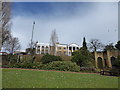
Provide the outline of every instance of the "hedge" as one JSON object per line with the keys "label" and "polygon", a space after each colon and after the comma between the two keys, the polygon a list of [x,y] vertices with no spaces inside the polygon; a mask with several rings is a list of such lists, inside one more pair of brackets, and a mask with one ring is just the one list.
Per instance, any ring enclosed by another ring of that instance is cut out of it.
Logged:
{"label": "hedge", "polygon": [[76,65],[77,64],[70,61],[55,61],[50,63],[49,63],[43,66],[42,69],[51,70],[55,70],[66,71],[79,72],[80,71],[80,67]]}

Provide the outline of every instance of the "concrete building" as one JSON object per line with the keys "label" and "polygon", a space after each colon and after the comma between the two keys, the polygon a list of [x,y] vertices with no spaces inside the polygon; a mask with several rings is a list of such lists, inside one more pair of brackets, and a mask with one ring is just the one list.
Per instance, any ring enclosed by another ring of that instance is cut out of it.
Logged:
{"label": "concrete building", "polygon": [[37,43],[36,46],[36,54],[50,54],[50,45],[46,43]]}
{"label": "concrete building", "polygon": [[[71,53],[77,50],[80,49],[80,46],[74,43],[70,44],[71,45],[65,44],[56,43],[55,48],[55,55],[59,56],[63,55],[70,56],[73,54]],[[49,46],[51,45],[47,43],[37,43],[36,46],[36,54],[53,54],[53,46]]]}
{"label": "concrete building", "polygon": [[113,64],[117,57],[120,56],[120,51],[116,50],[106,50],[108,51],[100,52],[94,52],[95,60],[96,69],[97,68],[99,68],[99,64],[102,64],[104,68],[105,67],[112,67]]}

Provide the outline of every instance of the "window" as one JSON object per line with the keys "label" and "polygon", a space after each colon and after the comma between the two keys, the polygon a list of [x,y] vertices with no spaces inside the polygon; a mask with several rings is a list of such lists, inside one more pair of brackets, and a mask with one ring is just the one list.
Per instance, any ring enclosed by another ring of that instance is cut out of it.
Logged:
{"label": "window", "polygon": [[41,53],[42,54],[44,54],[43,50]]}
{"label": "window", "polygon": [[69,55],[71,55],[71,52],[69,52]]}
{"label": "window", "polygon": [[73,47],[73,50],[75,50],[75,47]]}
{"label": "window", "polygon": [[40,48],[40,46],[37,47]]}
{"label": "window", "polygon": [[66,55],[66,52],[64,52],[64,55]]}
{"label": "window", "polygon": [[61,55],[61,51],[59,51],[59,55]]}
{"label": "window", "polygon": [[61,49],[61,47],[58,48]]}
{"label": "window", "polygon": [[40,53],[40,51],[37,51],[37,53]]}
{"label": "window", "polygon": [[64,49],[65,50],[66,50],[65,46]]}
{"label": "window", "polygon": [[40,49],[37,49],[37,51],[40,51]]}

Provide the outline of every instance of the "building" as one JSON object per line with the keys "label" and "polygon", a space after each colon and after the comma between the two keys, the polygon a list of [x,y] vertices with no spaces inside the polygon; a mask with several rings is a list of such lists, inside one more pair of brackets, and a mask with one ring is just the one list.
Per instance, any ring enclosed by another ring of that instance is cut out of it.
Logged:
{"label": "building", "polygon": [[[36,54],[53,54],[54,51],[56,53],[54,54],[60,56],[63,55],[70,56],[73,54],[71,53],[77,50],[80,49],[80,46],[74,43],[70,44],[71,45],[65,44],[56,43],[55,48],[53,46],[49,46],[51,45],[47,43],[37,43],[36,46]],[[53,49],[54,49],[54,50],[53,51]]]}
{"label": "building", "polygon": [[118,50],[106,50],[108,51],[98,52],[94,52],[95,60],[96,69],[97,67],[98,69],[101,63],[103,67],[112,67],[113,64],[117,57],[120,56],[120,51]]}
{"label": "building", "polygon": [[8,55],[8,53],[6,52],[0,52],[0,55]]}
{"label": "building", "polygon": [[47,43],[37,43],[36,46],[36,54],[50,54],[50,45]]}
{"label": "building", "polygon": [[14,55],[26,55],[27,54],[25,50],[16,50],[14,53]]}

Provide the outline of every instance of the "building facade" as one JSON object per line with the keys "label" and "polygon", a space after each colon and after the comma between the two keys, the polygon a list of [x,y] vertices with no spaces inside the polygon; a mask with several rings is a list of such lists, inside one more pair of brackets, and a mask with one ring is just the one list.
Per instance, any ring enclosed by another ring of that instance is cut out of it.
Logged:
{"label": "building facade", "polygon": [[119,55],[120,57],[120,51],[116,50],[106,50],[108,51],[100,52],[94,52],[95,60],[95,64],[96,68],[100,68],[99,67],[101,63],[103,67],[112,67],[112,66],[114,62],[117,58]]}
{"label": "building facade", "polygon": [[46,43],[37,43],[36,46],[36,54],[50,54],[50,45]]}
{"label": "building facade", "polygon": [[[56,43],[54,50],[55,53],[54,54],[58,56],[64,55],[69,56],[70,56],[73,54],[71,53],[77,50],[80,49],[80,46],[74,43],[70,44],[71,45],[65,44]],[[37,43],[36,46],[36,54],[53,54],[53,46],[49,45],[51,44],[45,43]]]}

